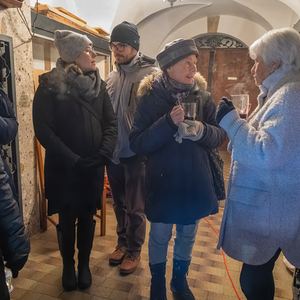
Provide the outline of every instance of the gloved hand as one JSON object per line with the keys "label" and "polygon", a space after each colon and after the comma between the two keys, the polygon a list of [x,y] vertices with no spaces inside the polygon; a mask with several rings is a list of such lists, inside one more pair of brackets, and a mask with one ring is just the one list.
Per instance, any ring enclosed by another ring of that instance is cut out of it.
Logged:
{"label": "gloved hand", "polygon": [[8,262],[6,263],[6,267],[10,269],[12,271],[12,275],[14,279],[15,278],[18,277],[18,273],[20,269],[21,270],[25,264],[28,258],[28,256],[26,256],[16,261],[12,262]]}
{"label": "gloved hand", "polygon": [[222,97],[222,100],[220,101],[216,111],[216,121],[219,123],[226,114],[235,109],[235,108],[232,101],[231,101],[225,97]]}
{"label": "gloved hand", "polygon": [[93,155],[89,157],[85,158],[81,158],[76,162],[75,167],[79,169],[80,171],[87,172],[94,170],[100,167],[105,165],[108,160],[107,158],[106,158],[98,152]]}
{"label": "gloved hand", "polygon": [[182,143],[182,139],[189,139],[193,141],[197,141],[198,140],[202,137],[203,133],[204,127],[203,123],[200,121],[184,120],[184,122],[179,123],[178,130],[176,134],[174,135],[175,139],[178,143]]}

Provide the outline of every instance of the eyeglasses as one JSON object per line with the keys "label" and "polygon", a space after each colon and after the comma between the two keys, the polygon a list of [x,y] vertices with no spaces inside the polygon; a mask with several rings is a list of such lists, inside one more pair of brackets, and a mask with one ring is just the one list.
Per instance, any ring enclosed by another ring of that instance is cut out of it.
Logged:
{"label": "eyeglasses", "polygon": [[95,48],[86,48],[84,51],[91,56],[97,56],[97,54],[94,49]]}
{"label": "eyeglasses", "polygon": [[116,50],[115,49],[120,52],[123,52],[124,51],[126,46],[129,46],[126,44],[120,43],[116,45],[115,45],[111,43],[109,46],[109,48],[112,52]]}

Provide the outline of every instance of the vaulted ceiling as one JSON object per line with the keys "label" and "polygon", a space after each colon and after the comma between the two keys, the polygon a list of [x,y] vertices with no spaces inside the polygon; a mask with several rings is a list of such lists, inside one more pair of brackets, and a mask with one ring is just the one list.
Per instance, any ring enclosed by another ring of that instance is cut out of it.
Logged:
{"label": "vaulted ceiling", "polygon": [[[62,7],[86,21],[89,26],[96,27],[101,27],[109,33],[115,25],[125,20],[135,23],[139,30],[141,37],[141,51],[146,54],[154,57],[166,43],[176,38],[194,38],[203,34],[216,32],[231,36],[243,42],[244,44],[249,45],[258,38],[265,32],[273,28],[288,27],[293,27],[300,31],[300,0],[181,0],[177,0],[171,9],[170,3],[162,0],[45,0],[39,0],[39,3],[46,4],[56,7]],[[30,0],[30,5],[34,6],[37,0]]]}

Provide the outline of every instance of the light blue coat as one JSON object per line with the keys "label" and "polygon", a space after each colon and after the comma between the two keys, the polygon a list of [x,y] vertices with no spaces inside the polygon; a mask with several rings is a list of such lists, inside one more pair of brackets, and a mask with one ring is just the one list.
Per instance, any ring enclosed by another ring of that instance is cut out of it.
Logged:
{"label": "light blue coat", "polygon": [[279,69],[267,77],[260,88],[261,92],[258,98],[258,105],[247,121],[240,119],[236,110],[231,111],[220,121],[220,126],[225,129],[231,142],[228,149],[232,151],[232,161],[228,192],[220,233],[218,248],[222,247],[226,254],[235,259],[248,264],[257,265],[265,263],[272,258],[278,248],[282,250],[288,260],[300,269],[300,72],[292,71],[285,72]]}

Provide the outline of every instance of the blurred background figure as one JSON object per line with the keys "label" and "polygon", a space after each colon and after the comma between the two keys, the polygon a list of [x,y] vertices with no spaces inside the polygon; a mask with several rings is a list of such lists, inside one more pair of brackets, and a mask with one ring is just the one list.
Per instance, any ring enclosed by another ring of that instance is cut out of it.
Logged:
{"label": "blurred background figure", "polygon": [[218,248],[222,247],[229,256],[243,263],[240,279],[241,287],[248,300],[270,300],[274,298],[274,281],[272,272],[276,261],[281,251],[292,265],[300,268],[300,218],[299,214],[300,206],[300,186],[299,177],[295,175],[300,173],[300,160],[299,156],[300,142],[300,70],[300,35],[296,30],[288,28],[269,31],[251,45],[249,49],[251,58],[255,61],[251,71],[256,85],[260,88],[257,107],[247,120],[240,118],[231,101],[226,98],[221,100],[217,109],[216,117],[221,127],[225,129],[230,140],[228,149],[232,154],[232,164],[227,197],[220,234]]}
{"label": "blurred background figure", "polygon": [[[63,260],[63,267],[62,284],[65,290],[73,290],[77,288],[86,289],[91,285],[92,279],[89,267],[89,259],[93,243],[95,224],[93,216],[101,205],[100,201],[102,195],[104,180],[104,167],[110,161],[115,145],[117,134],[117,119],[114,113],[106,88],[106,84],[102,80],[95,62],[96,54],[93,49],[92,41],[86,36],[67,30],[56,30],[54,34],[54,42],[59,52],[60,57],[57,61],[56,67],[49,72],[40,76],[38,89],[35,95],[33,105],[33,122],[36,136],[46,151],[45,158],[45,195],[48,200],[48,215],[59,213],[59,224],[57,228],[57,234],[59,247]],[[78,283],[76,276],[74,264],[75,224],[77,219],[78,276]]]}
{"label": "blurred background figure", "polygon": [[23,221],[18,204],[14,195],[15,188],[11,175],[9,167],[6,161],[7,154],[3,146],[13,141],[16,136],[18,129],[18,124],[10,101],[2,88],[0,84],[0,145],[1,149],[0,162],[0,300],[6,300],[10,299],[8,288],[6,282],[4,263],[6,260],[6,267],[10,269],[14,278],[18,277],[18,272],[22,269],[26,262],[30,251],[30,242],[25,230]]}
{"label": "blurred background figure", "polygon": [[[188,285],[186,277],[191,260],[191,255],[197,232],[199,219],[218,212],[218,203],[213,184],[207,148],[216,148],[222,144],[226,135],[224,130],[220,128],[215,119],[216,108],[210,94],[206,90],[206,81],[197,71],[196,67],[198,51],[193,39],[178,39],[166,45],[157,58],[161,71],[147,77],[142,81],[138,93],[140,99],[130,136],[131,149],[136,153],[147,157],[146,166],[146,203],[145,210],[147,217],[151,224],[149,236],[149,262],[151,273],[151,285],[150,300],[166,300],[166,290],[165,275],[168,245],[172,235],[173,224],[176,224],[176,233],[174,249],[173,272],[171,283],[171,289],[175,296],[186,300],[195,299]],[[185,114],[183,107],[188,105],[196,107],[189,115]]]}

